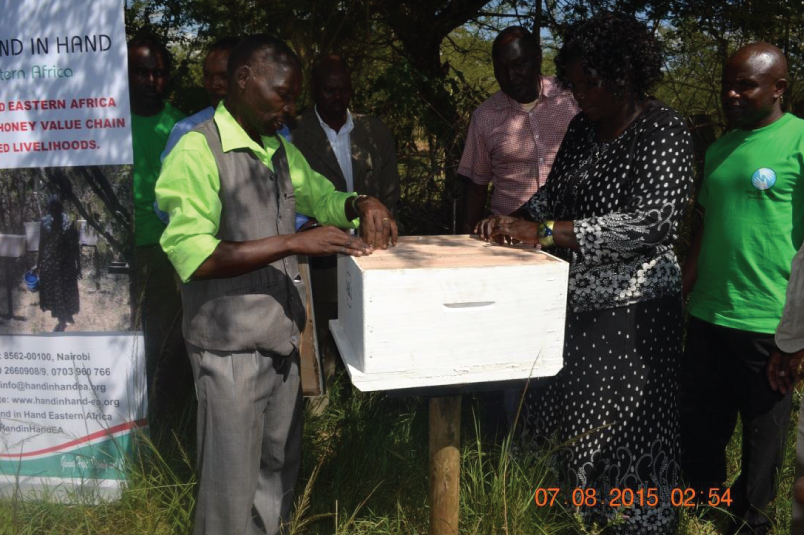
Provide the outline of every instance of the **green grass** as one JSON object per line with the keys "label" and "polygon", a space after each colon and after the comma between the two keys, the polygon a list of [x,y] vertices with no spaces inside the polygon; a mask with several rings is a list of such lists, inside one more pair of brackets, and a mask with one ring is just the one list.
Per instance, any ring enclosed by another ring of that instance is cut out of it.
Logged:
{"label": "green grass", "polygon": [[[427,448],[428,414],[426,400],[361,394],[348,387],[342,377],[331,391],[329,406],[319,414],[307,410],[302,471],[297,489],[297,505],[290,531],[291,535],[424,535],[428,532],[427,479],[428,455]],[[186,413],[176,424],[166,423],[152,430],[153,440],[144,437],[137,457],[130,469],[130,485],[119,501],[100,505],[83,504],[61,505],[44,501],[0,500],[0,535],[74,535],[187,534],[191,532],[195,487],[193,430],[194,418]],[[490,445],[479,439],[477,405],[469,396],[463,397],[462,418],[461,535],[514,534],[569,535],[587,533],[571,512],[559,507],[536,507],[531,499],[534,488],[552,484],[545,465],[546,456],[536,451],[532,456],[508,455],[509,441]],[[795,449],[795,417],[793,413],[780,494],[771,507],[775,535],[788,535],[791,510],[791,494]],[[717,534],[723,519],[705,509],[682,511],[680,534]],[[730,482],[738,475],[739,441],[737,433],[729,446]],[[793,400],[798,407],[799,393]]]}

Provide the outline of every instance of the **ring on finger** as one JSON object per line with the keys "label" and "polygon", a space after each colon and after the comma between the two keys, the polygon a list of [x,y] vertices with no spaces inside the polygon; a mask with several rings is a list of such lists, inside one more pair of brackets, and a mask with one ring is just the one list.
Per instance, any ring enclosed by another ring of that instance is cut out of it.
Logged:
{"label": "ring on finger", "polygon": [[345,254],[346,252],[346,248],[344,247],[340,247],[339,253],[341,254]]}

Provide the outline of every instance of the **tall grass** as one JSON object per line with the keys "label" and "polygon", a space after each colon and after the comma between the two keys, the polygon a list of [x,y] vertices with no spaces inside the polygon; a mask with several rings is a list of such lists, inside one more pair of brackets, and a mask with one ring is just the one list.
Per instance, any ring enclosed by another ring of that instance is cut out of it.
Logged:
{"label": "tall grass", "polygon": [[[428,531],[427,479],[428,471],[428,414],[426,400],[355,392],[343,378],[332,387],[328,406],[322,411],[307,410],[302,471],[297,488],[296,510],[288,530],[291,535],[425,535]],[[188,412],[177,421],[157,423],[149,436],[143,435],[135,460],[129,467],[129,485],[118,502],[95,505],[79,501],[72,505],[14,499],[0,500],[0,535],[75,535],[82,534],[125,535],[179,535],[191,533],[195,489],[194,454],[194,418]],[[532,494],[537,487],[553,486],[545,452],[510,455],[510,437],[494,445],[483,440],[478,429],[478,403],[465,395],[462,409],[461,535],[554,535],[593,534],[580,525],[572,511],[559,507],[535,507]],[[793,413],[779,495],[769,510],[774,522],[773,535],[788,535],[795,447],[795,417]],[[706,509],[682,510],[680,534],[719,534],[725,525],[725,515]],[[730,481],[737,477],[740,452],[738,433],[729,447]]]}
{"label": "tall grass", "polygon": [[20,496],[0,501],[0,535],[70,535],[74,534],[125,535],[141,534],[162,535],[191,533],[191,512],[194,505],[195,481],[194,463],[185,445],[189,437],[188,426],[193,420],[186,411],[171,420],[175,423],[138,432],[136,442],[138,446],[133,459],[127,469],[127,487],[118,501],[98,504],[77,493],[69,493],[58,501],[47,496],[35,501],[23,500]]}

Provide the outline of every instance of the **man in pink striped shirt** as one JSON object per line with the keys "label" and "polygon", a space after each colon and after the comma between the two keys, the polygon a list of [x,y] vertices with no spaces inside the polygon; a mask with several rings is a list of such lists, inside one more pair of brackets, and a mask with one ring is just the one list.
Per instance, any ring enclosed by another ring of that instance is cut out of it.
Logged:
{"label": "man in pink striped shirt", "polygon": [[484,217],[489,183],[495,184],[491,200],[491,212],[497,215],[508,215],[520,208],[545,182],[570,120],[580,111],[570,90],[564,89],[554,77],[541,76],[541,51],[533,35],[523,27],[513,26],[503,30],[495,39],[492,48],[492,55],[495,77],[501,89],[486,100],[473,113],[458,173],[466,179],[461,227],[461,233],[470,233],[477,222]]}

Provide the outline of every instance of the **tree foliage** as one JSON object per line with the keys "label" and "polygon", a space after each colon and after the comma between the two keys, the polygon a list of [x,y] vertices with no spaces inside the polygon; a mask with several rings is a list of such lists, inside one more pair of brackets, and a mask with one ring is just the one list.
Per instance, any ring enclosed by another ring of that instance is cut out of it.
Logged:
{"label": "tree foliage", "polygon": [[[532,25],[532,5],[518,0],[359,0],[343,1],[321,0],[274,1],[256,0],[139,0],[126,3],[128,33],[145,32],[156,34],[168,43],[176,58],[171,99],[186,112],[191,113],[207,105],[200,89],[199,61],[205,45],[220,36],[271,33],[289,42],[300,57],[307,80],[312,64],[317,56],[335,51],[344,55],[352,70],[355,89],[353,109],[380,116],[393,131],[399,146],[399,159],[403,166],[403,194],[411,201],[402,206],[402,221],[409,233],[451,232],[455,199],[459,190],[455,177],[470,113],[494,88],[489,55],[491,37],[504,26],[516,22]],[[300,111],[311,104],[308,83],[299,101]],[[469,76],[461,69],[471,63],[473,68]]]}
{"label": "tree foliage", "polygon": [[[511,24],[525,25],[544,38],[545,72],[554,72],[550,60],[569,25],[603,10],[623,10],[644,21],[661,41],[665,52],[665,77],[655,94],[683,113],[704,135],[697,141],[704,147],[725,126],[719,103],[720,72],[728,56],[742,44],[760,39],[778,44],[790,59],[790,84],[786,104],[791,111],[804,111],[804,97],[799,82],[804,64],[804,15],[788,0],[538,0],[226,0],[128,0],[126,19],[129,33],[147,31],[165,39],[175,54],[172,100],[188,114],[207,106],[200,84],[200,61],[205,45],[222,36],[239,36],[258,32],[271,33],[288,41],[300,56],[307,80],[315,57],[332,52],[342,53],[352,68],[355,90],[353,109],[380,116],[395,133],[403,176],[402,222],[410,233],[451,232],[460,188],[455,176],[471,111],[496,88],[491,67],[490,44],[497,31]],[[300,111],[311,104],[308,83],[299,101]]]}
{"label": "tree foliage", "polygon": [[664,46],[666,62],[665,80],[657,94],[688,117],[708,117],[713,126],[721,129],[726,126],[719,103],[720,79],[723,65],[736,49],[750,42],[763,41],[773,43],[783,50],[790,62],[789,87],[787,95],[787,110],[804,112],[804,94],[799,86],[804,65],[804,16],[799,6],[788,0],[642,0],[546,0],[544,24],[555,35],[560,36],[570,23],[589,17],[600,10],[620,10],[633,14],[651,27]]}

